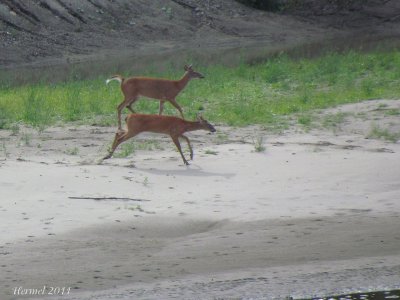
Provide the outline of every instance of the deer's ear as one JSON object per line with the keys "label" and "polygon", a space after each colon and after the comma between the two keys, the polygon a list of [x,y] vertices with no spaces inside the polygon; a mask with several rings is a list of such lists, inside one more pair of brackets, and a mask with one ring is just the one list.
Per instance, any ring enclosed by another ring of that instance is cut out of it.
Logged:
{"label": "deer's ear", "polygon": [[184,69],[186,71],[188,71],[189,67],[189,66],[185,64]]}

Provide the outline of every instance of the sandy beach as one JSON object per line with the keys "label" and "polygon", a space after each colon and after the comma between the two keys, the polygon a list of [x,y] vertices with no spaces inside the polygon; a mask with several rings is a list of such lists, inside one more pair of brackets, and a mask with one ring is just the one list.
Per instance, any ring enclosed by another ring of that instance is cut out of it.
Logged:
{"label": "sandy beach", "polygon": [[[189,134],[195,154],[190,166],[185,166],[169,138],[145,133],[134,140],[138,143],[153,145],[154,149],[137,150],[126,158],[115,158],[99,163],[113,137],[115,128],[74,125],[48,128],[41,132],[28,127],[16,132],[0,130],[0,141],[3,146],[0,158],[0,299],[31,299],[32,295],[16,294],[19,286],[21,291],[45,288],[45,295],[36,295],[34,299],[279,299],[362,291],[400,288],[400,144],[367,136],[374,126],[400,132],[400,117],[394,113],[400,109],[400,100],[373,100],[322,111],[315,113],[315,120],[325,120],[326,116],[342,114],[343,120],[330,128],[315,126],[307,130],[297,125],[277,134],[259,126],[233,128],[216,124],[217,134],[198,131]],[[261,137],[266,151],[256,152],[255,141]],[[52,291],[57,295],[47,294],[51,287],[60,287]]]}

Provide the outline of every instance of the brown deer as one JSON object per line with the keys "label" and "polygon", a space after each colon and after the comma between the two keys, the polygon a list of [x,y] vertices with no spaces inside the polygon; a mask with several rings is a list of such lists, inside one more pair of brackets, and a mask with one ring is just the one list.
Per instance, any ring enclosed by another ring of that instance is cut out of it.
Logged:
{"label": "brown deer", "polygon": [[124,96],[124,101],[118,105],[117,112],[118,110],[118,129],[121,130],[121,115],[122,111],[126,106],[133,114],[134,112],[131,106],[137,100],[139,96],[142,96],[158,100],[160,101],[159,108],[159,115],[161,115],[163,111],[165,101],[169,101],[180,113],[183,119],[184,118],[182,110],[176,100],[177,95],[181,92],[191,79],[198,78],[205,78],[202,74],[193,70],[192,66],[185,65],[184,69],[185,72],[182,78],[178,80],[172,80],[155,78],[141,77],[132,77],[126,79],[119,75],[116,75],[106,80],[106,84],[113,80],[119,81],[121,85],[121,89]]}
{"label": "brown deer", "polygon": [[114,152],[119,145],[125,141],[137,135],[142,132],[151,132],[155,133],[166,134],[170,136],[175,144],[183,160],[184,164],[189,165],[182,152],[179,140],[180,137],[186,140],[190,151],[190,159],[193,160],[193,151],[189,139],[184,134],[185,132],[203,129],[212,132],[216,131],[214,127],[210,123],[199,116],[197,121],[187,121],[178,117],[157,115],[135,114],[131,114],[126,117],[127,131],[118,130],[111,148],[108,155],[102,159],[107,159],[111,158]]}

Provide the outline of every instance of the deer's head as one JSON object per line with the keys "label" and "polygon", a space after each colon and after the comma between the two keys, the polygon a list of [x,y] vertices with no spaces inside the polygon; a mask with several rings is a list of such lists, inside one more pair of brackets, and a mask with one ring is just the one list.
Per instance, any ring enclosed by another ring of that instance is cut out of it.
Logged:
{"label": "deer's head", "polygon": [[216,132],[216,130],[213,125],[212,125],[200,115],[198,115],[197,118],[198,121],[204,130],[207,130],[211,132]]}
{"label": "deer's head", "polygon": [[205,76],[198,72],[197,73],[194,69],[193,71],[192,65],[186,65],[185,64],[184,69],[187,73],[191,79],[194,78],[198,78],[203,79],[204,77]]}

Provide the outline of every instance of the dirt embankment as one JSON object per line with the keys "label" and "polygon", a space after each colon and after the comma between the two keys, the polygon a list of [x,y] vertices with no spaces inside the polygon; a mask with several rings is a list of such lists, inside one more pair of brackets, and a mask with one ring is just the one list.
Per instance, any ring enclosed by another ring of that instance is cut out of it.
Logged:
{"label": "dirt embankment", "polygon": [[251,44],[261,45],[270,51],[327,39],[327,37],[341,36],[360,31],[379,36],[398,36],[400,32],[400,4],[396,1],[365,1],[343,7],[322,1],[304,1],[303,5],[293,10],[277,13],[262,11],[247,7],[233,0],[216,1],[172,0],[167,1],[121,0],[108,1],[100,0],[34,0],[30,1],[14,0],[3,0],[0,5],[0,67],[13,67],[22,65],[37,66],[65,63],[88,59],[105,58],[105,54],[113,56],[123,53],[149,53],[149,49],[160,52],[178,49],[190,51],[194,49],[204,51],[208,49],[230,47],[245,47]]}

